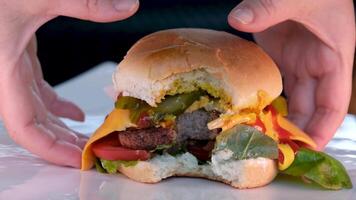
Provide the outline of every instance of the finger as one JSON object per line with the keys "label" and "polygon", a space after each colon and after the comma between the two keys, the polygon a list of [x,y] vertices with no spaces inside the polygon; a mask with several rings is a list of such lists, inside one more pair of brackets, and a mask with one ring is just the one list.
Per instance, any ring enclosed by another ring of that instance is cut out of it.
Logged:
{"label": "finger", "polygon": [[80,167],[81,154],[81,150],[78,146],[65,141],[59,139],[54,132],[44,125],[35,119],[28,124],[28,125],[20,127],[9,127],[10,130],[13,130],[12,137],[16,142],[31,152],[52,163],[59,165],[65,166]]}
{"label": "finger", "polygon": [[107,22],[125,19],[129,17],[134,14],[137,10],[139,6],[139,0],[57,0],[52,3],[50,10],[50,13],[54,15],[61,15],[99,22]]}
{"label": "finger", "polygon": [[44,102],[46,106],[51,112],[57,116],[72,119],[78,121],[84,121],[85,116],[83,111],[76,105],[75,104],[60,97],[59,97],[53,89],[46,81],[42,80],[38,84],[39,91]]}
{"label": "finger", "polygon": [[70,129],[66,124],[56,117],[49,113],[47,118],[51,124],[49,127],[54,127],[52,128],[48,128],[50,129],[62,140],[63,140],[78,146],[82,149],[83,149],[88,139],[88,137],[87,136],[75,131]]}
{"label": "finger", "polygon": [[69,143],[65,141],[60,141],[59,139],[53,131],[44,126],[48,120],[48,113],[46,108],[41,99],[35,91],[32,70],[28,65],[29,60],[25,53],[20,65],[25,67],[16,67],[11,71],[5,71],[5,74],[1,74],[0,90],[2,97],[0,105],[0,111],[2,112],[4,123],[10,135],[14,141],[27,149],[31,152],[49,161],[60,165],[78,167],[80,166],[81,150],[78,146]]}
{"label": "finger", "polygon": [[300,78],[296,81],[293,89],[291,93],[287,93],[289,102],[288,101],[289,111],[288,118],[303,130],[306,127],[314,112],[315,108],[315,103],[314,101],[315,97],[315,93],[317,82],[314,78],[308,77],[310,78]]}
{"label": "finger", "polygon": [[37,81],[43,80],[43,76],[41,66],[39,60],[37,56],[37,40],[35,35],[34,35],[29,42],[29,43],[26,49],[28,53],[33,69],[34,76],[36,81],[39,82]]}
{"label": "finger", "polygon": [[59,140],[62,140],[72,144],[76,145],[79,138],[77,137],[75,133],[70,130],[52,122],[48,121],[44,126],[48,129],[52,131],[56,136]]}
{"label": "finger", "polygon": [[85,117],[84,112],[75,104],[71,102],[60,97],[56,97],[58,98],[53,102],[52,103],[49,109],[50,109],[51,112],[57,116],[62,117],[69,118],[73,120],[80,121],[84,121]]}
{"label": "finger", "polygon": [[64,141],[77,146],[81,149],[83,149],[88,139],[83,135],[67,128],[65,128],[55,123],[50,122],[45,125],[47,129],[51,130],[56,136],[59,140]]}
{"label": "finger", "polygon": [[294,90],[294,88],[296,85],[296,77],[294,75],[290,74],[286,74],[283,78],[283,86],[284,94],[286,95],[288,102],[289,100],[291,95]]}
{"label": "finger", "polygon": [[276,24],[286,20],[291,16],[295,15],[295,12],[297,12],[297,6],[295,1],[283,0],[245,0],[232,10],[228,17],[228,21],[232,27],[236,28],[239,30],[249,32],[259,32],[264,30]]}
{"label": "finger", "polygon": [[77,146],[60,140],[57,140],[44,147],[48,150],[44,152],[40,150],[37,153],[35,148],[29,147],[33,152],[46,160],[57,165],[74,167],[76,168],[80,168],[81,166],[81,153],[82,153],[81,149]]}
{"label": "finger", "polygon": [[[70,134],[64,131],[64,129],[59,126],[52,126],[52,122],[47,118],[44,117],[44,113],[37,113],[37,115],[30,118],[19,116],[17,123],[7,123],[6,124],[10,134],[14,141],[30,151],[31,152],[52,163],[65,166],[80,167],[81,151],[80,147],[74,142],[72,142],[76,144],[71,144],[69,141],[77,140],[77,137]],[[38,108],[45,106],[40,104],[40,98],[34,95],[33,104],[39,106]],[[9,119],[5,117],[6,123]],[[61,138],[66,140],[68,141],[61,140]],[[25,122],[26,119],[30,121]]]}
{"label": "finger", "polygon": [[57,124],[57,125],[62,127],[65,128],[69,129],[67,125],[62,121],[58,118],[52,114],[50,113],[48,113],[47,118],[49,120],[53,123]]}
{"label": "finger", "polygon": [[322,150],[328,142],[331,139],[342,122],[347,112],[347,108],[348,108],[351,90],[351,74],[343,75],[345,73],[339,72],[332,72],[334,73],[329,73],[322,78],[321,78],[317,87],[316,96],[316,109],[311,119],[306,128],[306,132],[308,132],[318,145],[318,149]]}
{"label": "finger", "polygon": [[48,109],[54,114],[58,116],[72,119],[78,121],[84,121],[84,114],[82,110],[77,106],[73,103],[59,97],[53,89],[47,82],[43,80],[43,76],[42,71],[37,55],[37,46],[36,39],[37,38],[33,37],[28,44],[27,49],[30,61],[32,65],[32,69],[37,85],[36,90],[37,88],[43,101]]}

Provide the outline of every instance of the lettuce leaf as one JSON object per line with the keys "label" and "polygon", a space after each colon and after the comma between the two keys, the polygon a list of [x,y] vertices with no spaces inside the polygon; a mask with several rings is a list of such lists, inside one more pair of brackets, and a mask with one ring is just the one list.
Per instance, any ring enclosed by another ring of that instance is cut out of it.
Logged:
{"label": "lettuce leaf", "polygon": [[336,190],[344,188],[353,188],[352,183],[343,165],[339,161],[324,153],[311,150],[303,148],[301,148],[297,153],[294,161],[290,167],[283,171],[281,173],[293,176],[302,176],[323,187],[327,189],[331,189]]}
{"label": "lettuce leaf", "polygon": [[162,145],[157,145],[156,148],[150,151],[151,153],[155,153],[160,155],[168,149],[172,147],[174,144],[160,144]]}
{"label": "lettuce leaf", "polygon": [[106,171],[102,166],[100,159],[96,158],[95,163],[95,167],[98,172],[102,173],[106,173]]}
{"label": "lettuce leaf", "polygon": [[252,158],[263,157],[273,159],[278,159],[278,150],[277,143],[271,138],[254,128],[250,126],[246,125],[237,125],[231,129],[230,129],[219,134],[216,139],[215,147],[213,151],[217,151],[227,149],[231,150],[233,153],[233,158],[239,160],[247,159]]}
{"label": "lettuce leaf", "polygon": [[110,174],[114,174],[116,173],[119,166],[122,165],[126,167],[134,166],[139,162],[137,161],[125,161],[121,160],[113,161],[108,160],[100,159],[101,163],[101,166]]}

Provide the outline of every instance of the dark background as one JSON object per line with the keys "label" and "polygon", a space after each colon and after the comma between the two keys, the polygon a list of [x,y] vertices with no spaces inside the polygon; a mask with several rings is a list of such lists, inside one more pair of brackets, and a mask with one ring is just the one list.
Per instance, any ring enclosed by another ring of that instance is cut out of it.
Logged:
{"label": "dark background", "polygon": [[150,33],[163,29],[183,27],[191,27],[208,28],[222,30],[237,34],[247,39],[252,39],[251,34],[239,33],[230,27],[227,22],[227,16],[232,9],[239,3],[239,1],[223,0],[197,0],[193,1],[185,0],[176,0],[172,1],[164,0],[141,0],[139,11],[132,17],[123,21],[111,23],[96,23],[64,17],[59,17],[49,22],[40,28],[37,33],[38,41],[38,53],[42,66],[45,79],[52,85],[58,84],[85,71],[102,62],[108,60],[119,62],[123,57],[129,48],[140,38]]}

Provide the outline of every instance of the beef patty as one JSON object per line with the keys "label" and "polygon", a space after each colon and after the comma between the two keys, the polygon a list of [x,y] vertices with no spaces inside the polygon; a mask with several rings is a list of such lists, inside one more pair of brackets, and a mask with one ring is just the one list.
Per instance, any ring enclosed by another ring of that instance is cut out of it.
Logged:
{"label": "beef patty", "polygon": [[219,129],[209,130],[207,126],[207,123],[219,117],[219,112],[212,111],[208,112],[202,109],[189,113],[184,113],[179,116],[176,121],[176,128],[172,127],[171,128],[153,127],[141,129],[129,129],[124,131],[120,131],[118,135],[120,142],[122,146],[127,148],[134,149],[153,150],[159,145],[172,144],[173,142],[180,143],[190,139],[193,140],[211,140],[215,138],[219,132]]}
{"label": "beef patty", "polygon": [[118,136],[120,142],[122,146],[127,148],[139,150],[141,149],[146,150],[152,150],[154,149],[158,146],[156,145],[172,144],[176,137],[176,132],[172,128],[152,127],[151,128],[139,129],[127,129],[129,130],[119,132]]}
{"label": "beef patty", "polygon": [[200,109],[190,113],[184,113],[178,117],[176,122],[177,138],[178,141],[183,141],[188,139],[201,140],[210,140],[215,139],[215,138],[219,132],[219,129],[209,130],[207,126],[208,122],[209,122],[219,117],[219,113],[216,111],[210,111],[208,112],[204,110]]}

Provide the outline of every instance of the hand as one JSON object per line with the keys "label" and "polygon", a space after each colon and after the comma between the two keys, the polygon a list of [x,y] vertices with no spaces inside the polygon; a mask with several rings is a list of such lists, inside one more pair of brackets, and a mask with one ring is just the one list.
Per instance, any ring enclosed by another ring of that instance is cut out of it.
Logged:
{"label": "hand", "polygon": [[352,67],[355,44],[355,21],[352,0],[316,0],[312,1],[306,0],[245,0],[232,11],[228,18],[230,25],[239,30],[253,33],[256,41],[275,61],[280,68],[284,81],[284,90],[287,96],[289,105],[290,119],[307,132],[316,141],[319,151],[323,149],[327,143],[333,136],[345,117],[349,103],[352,83]]}
{"label": "hand", "polygon": [[80,167],[81,150],[86,141],[85,137],[71,130],[56,117],[64,117],[80,121],[84,120],[84,113],[75,105],[57,96],[53,89],[43,79],[40,65],[36,53],[36,42],[34,33],[41,25],[59,15],[63,15],[93,21],[106,22],[124,19],[135,13],[138,8],[138,0],[95,0],[91,1],[71,0],[34,0],[29,3],[27,0],[10,1],[0,0],[0,97],[0,113],[7,129],[13,140],[33,153],[38,155],[48,161],[59,165]]}

